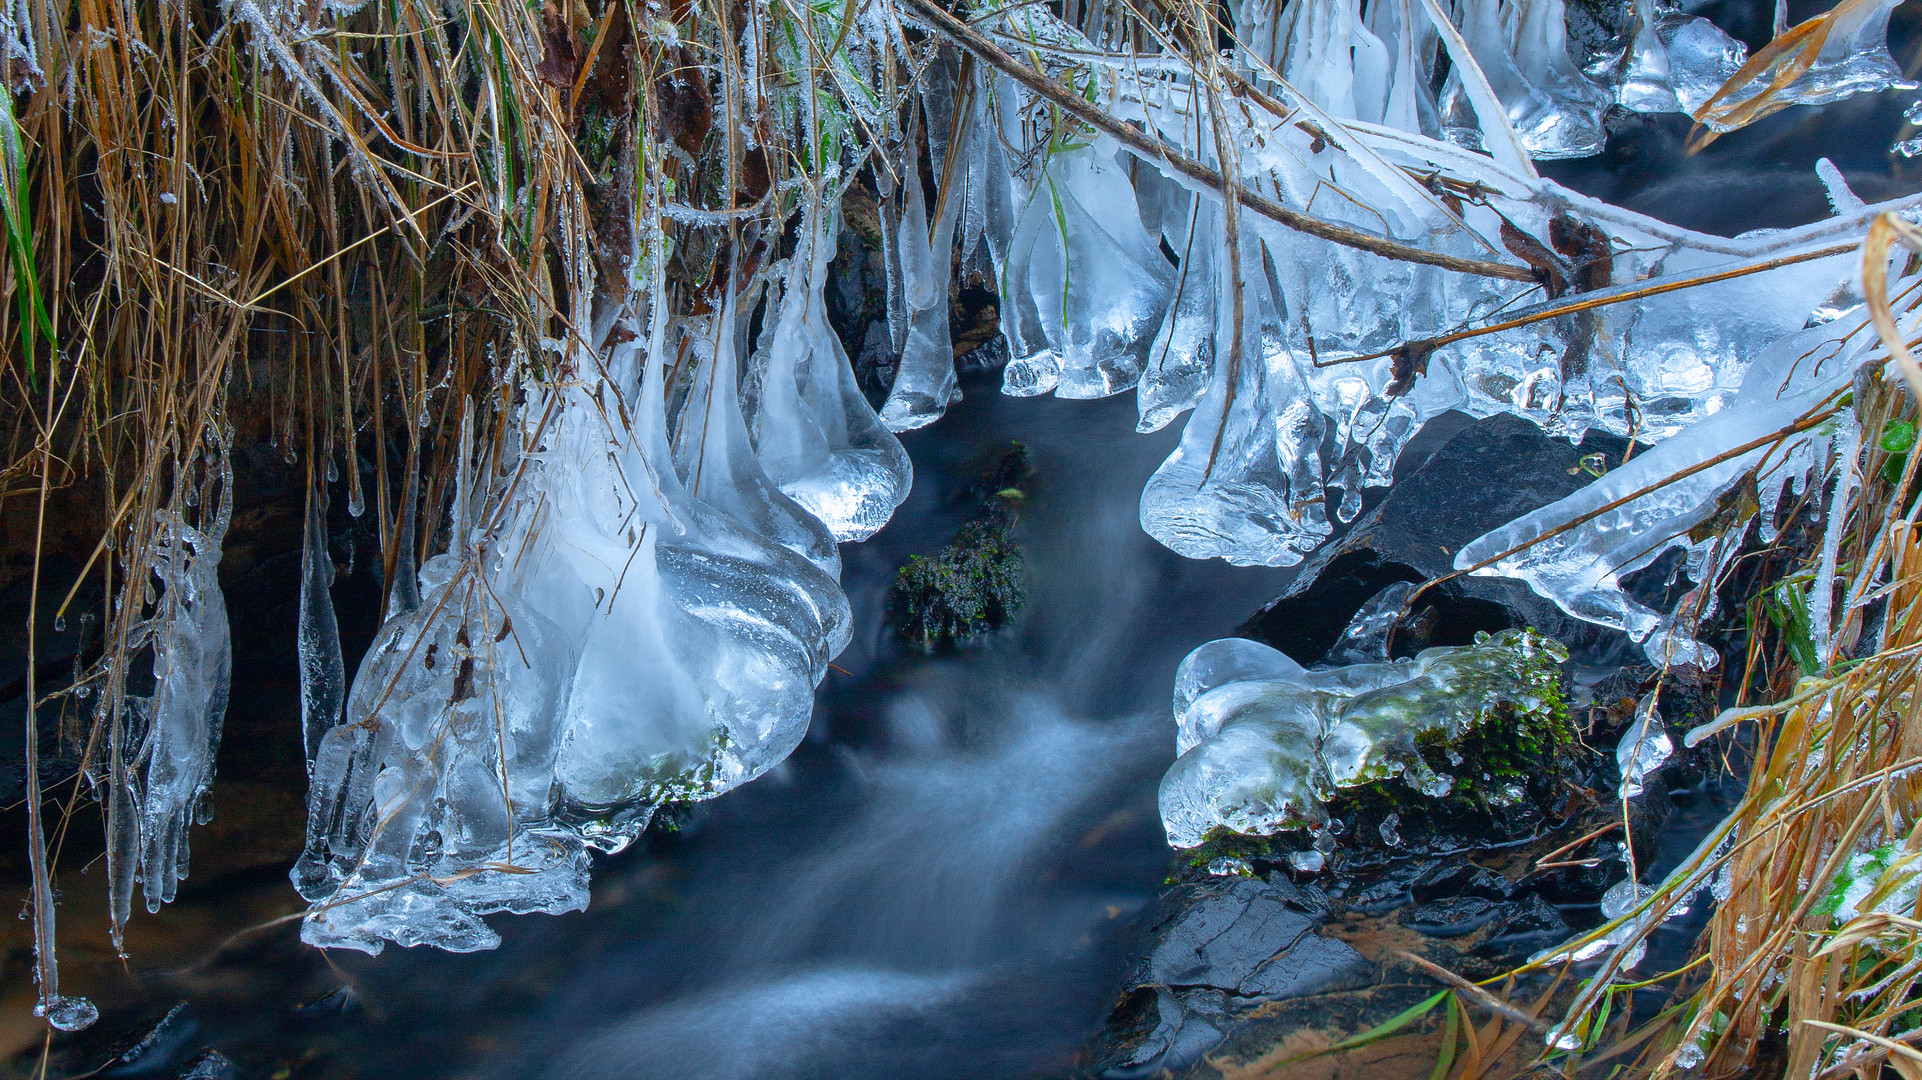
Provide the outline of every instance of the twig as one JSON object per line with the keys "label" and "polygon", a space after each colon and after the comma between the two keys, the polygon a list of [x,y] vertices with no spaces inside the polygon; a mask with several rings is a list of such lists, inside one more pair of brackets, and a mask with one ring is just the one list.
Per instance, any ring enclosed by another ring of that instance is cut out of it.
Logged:
{"label": "twig", "polygon": [[[1158,162],[1219,193],[1225,186],[1221,172],[1188,156],[1161,139],[1115,119],[1085,100],[1015,60],[987,37],[928,0],[901,0],[901,4],[960,46],[1068,114],[1109,136],[1145,159]],[[1244,187],[1239,192],[1240,203],[1260,215],[1296,231],[1351,248],[1394,260],[1434,266],[1465,274],[1536,284],[1535,272],[1524,267],[1450,255],[1400,243],[1316,218],[1283,206]]]}

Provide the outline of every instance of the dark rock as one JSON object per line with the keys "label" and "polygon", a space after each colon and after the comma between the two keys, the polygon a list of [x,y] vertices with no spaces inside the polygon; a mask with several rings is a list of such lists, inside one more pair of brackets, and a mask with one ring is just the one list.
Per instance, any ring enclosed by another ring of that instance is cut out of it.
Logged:
{"label": "dark rock", "polygon": [[1538,895],[1530,894],[1505,906],[1487,944],[1489,950],[1505,955],[1528,951],[1564,940],[1572,934],[1570,928],[1558,910]]}
{"label": "dark rock", "polygon": [[126,1078],[175,1075],[178,1066],[192,1051],[200,1047],[200,1027],[188,1003],[182,1002],[173,1006],[159,1021],[155,1023],[100,1074],[105,1077]]}
{"label": "dark rock", "polygon": [[[1503,414],[1465,427],[1415,470],[1397,480],[1386,496],[1342,537],[1322,547],[1304,563],[1293,585],[1240,627],[1240,634],[1266,642],[1304,664],[1316,662],[1333,646],[1355,613],[1380,590],[1397,582],[1423,582],[1452,572],[1454,554],[1462,545],[1523,514],[1572,494],[1592,479],[1583,457],[1600,454],[1608,465],[1619,465],[1626,444],[1619,439],[1593,434],[1578,447],[1546,435],[1529,422]],[[1403,630],[1394,636],[1394,655],[1407,655],[1423,646],[1469,644],[1476,632],[1530,626],[1562,641],[1586,662],[1603,662],[1626,647],[1626,637],[1570,618],[1516,580],[1465,576],[1428,590],[1416,604],[1435,611],[1425,641]]]}
{"label": "dark rock", "polygon": [[1226,1033],[1213,1023],[1202,1010],[1187,1007],[1166,987],[1140,987],[1129,993],[1117,1013],[1135,1014],[1145,1010],[1151,1023],[1145,1034],[1113,1063],[1097,1074],[1106,1080],[1144,1080],[1169,1069],[1180,1068],[1198,1060],[1221,1041]]}
{"label": "dark rock", "polygon": [[1445,899],[1418,904],[1404,921],[1407,927],[1430,937],[1441,938],[1462,936],[1477,930],[1493,921],[1503,910],[1503,905],[1493,900],[1477,896],[1456,896]]}
{"label": "dark rock", "polygon": [[1485,867],[1467,862],[1433,864],[1410,884],[1409,890],[1416,901],[1427,901],[1464,897],[1478,898],[1490,901],[1507,900],[1513,890],[1510,882],[1501,875]]}
{"label": "dark rock", "polygon": [[209,1049],[197,1057],[184,1069],[178,1075],[177,1080],[238,1080],[241,1072],[234,1063],[217,1051]]}
{"label": "dark rock", "polygon": [[362,1011],[360,999],[348,988],[342,987],[318,999],[295,1008],[295,1015],[304,1019],[321,1019],[331,1017],[356,1015]]}
{"label": "dark rock", "polygon": [[1216,878],[1184,883],[1163,896],[1146,922],[1144,947],[1110,1019],[1097,1073],[1113,1080],[1149,1076],[1186,1067],[1214,1047],[1250,1008],[1261,1003],[1362,988],[1372,983],[1376,967],[1348,944],[1318,933],[1327,898],[1309,893],[1276,874],[1267,879],[1244,877]]}

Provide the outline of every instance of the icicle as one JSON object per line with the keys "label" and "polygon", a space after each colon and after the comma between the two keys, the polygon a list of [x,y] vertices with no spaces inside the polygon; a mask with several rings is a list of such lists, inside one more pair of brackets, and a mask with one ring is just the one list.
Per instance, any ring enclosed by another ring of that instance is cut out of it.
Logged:
{"label": "icicle", "polygon": [[301,668],[301,708],[303,741],[310,778],[321,739],[340,719],[345,697],[345,671],[336,617],[329,591],[336,575],[328,546],[325,486],[310,482],[303,533],[302,575],[296,645]]}
{"label": "icicle", "polygon": [[1642,113],[1681,112],[1692,114],[1706,103],[1747,60],[1746,45],[1734,39],[1707,19],[1670,8],[1657,9],[1653,0],[1635,0],[1636,34],[1630,45],[1616,98],[1622,106]]}
{"label": "icicle", "polygon": [[784,493],[826,525],[836,541],[864,540],[882,526],[908,494],[913,478],[908,456],[862,395],[847,357],[827,318],[824,291],[839,225],[838,205],[823,197],[809,202],[803,213],[800,235],[779,309],[767,334],[757,406],[755,446],[761,465]]}
{"label": "icicle", "polygon": [[1221,234],[1218,208],[1211,202],[1196,198],[1179,250],[1180,260],[1173,296],[1160,329],[1150,347],[1148,363],[1138,387],[1139,432],[1157,431],[1183,412],[1193,408],[1207,387],[1214,360],[1215,328],[1218,316],[1216,245]]}
{"label": "icicle", "polygon": [[684,407],[676,458],[682,481],[693,496],[761,536],[807,559],[828,575],[838,577],[841,563],[834,539],[820,519],[803,509],[776,486],[754,455],[740,407],[737,381],[735,295],[728,295],[710,337],[701,344],[707,355]]}
{"label": "icicle", "polygon": [[[188,523],[179,505],[156,511],[148,571],[160,588],[153,614],[134,634],[147,637],[153,656],[154,694],[134,705],[134,712],[147,720],[138,787],[139,876],[149,912],[172,900],[188,868],[188,829],[195,822],[210,788],[230,684],[232,655],[226,609],[218,578],[220,546],[231,516],[233,478],[227,451],[210,440],[207,491],[198,509],[199,527]],[[184,489],[175,491],[177,503],[185,503]],[[183,468],[180,484],[194,483]]]}
{"label": "icicle", "polygon": [[1278,304],[1264,274],[1260,242],[1250,235],[1244,224],[1241,260],[1244,278],[1242,321],[1237,330],[1225,266],[1218,287],[1217,354],[1209,386],[1184,430],[1181,443],[1150,479],[1140,500],[1142,528],[1171,549],[1194,558],[1218,557],[1239,565],[1293,565],[1329,535],[1319,471],[1322,418],[1312,407],[1293,357],[1281,340]]}
{"label": "icicle", "polygon": [[954,234],[962,200],[951,195],[937,206],[937,216],[931,225],[919,170],[919,142],[910,139],[907,166],[902,181],[905,190],[902,216],[897,237],[898,255],[907,325],[894,386],[879,415],[890,430],[897,432],[919,428],[938,419],[958,391],[948,321],[950,301],[949,285]]}
{"label": "icicle", "polygon": [[[1462,0],[1458,8],[1462,37],[1530,157],[1548,159],[1586,156],[1600,151],[1606,138],[1599,121],[1607,97],[1580,72],[1567,53],[1563,0],[1511,0],[1505,11],[1501,0]],[[1456,70],[1442,91],[1443,125],[1450,138],[1474,147],[1491,134],[1475,96],[1472,76]]]}
{"label": "icicle", "polygon": [[1025,327],[1009,338],[1037,351],[1014,357],[1004,374],[1004,392],[1020,397],[1052,391],[1058,396],[1079,399],[1102,397],[1135,387],[1143,370],[1150,329],[1160,324],[1176,275],[1142,226],[1133,188],[1115,158],[1117,145],[1105,136],[1087,148],[1051,155],[1023,210],[1009,254],[1004,289],[1025,293],[1023,305],[1039,340]]}

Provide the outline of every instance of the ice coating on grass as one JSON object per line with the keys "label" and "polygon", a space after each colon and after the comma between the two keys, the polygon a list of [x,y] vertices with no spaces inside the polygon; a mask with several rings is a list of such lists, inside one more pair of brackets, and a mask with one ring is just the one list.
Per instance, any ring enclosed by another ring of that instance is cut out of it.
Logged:
{"label": "ice coating on grass", "polygon": [[[536,394],[503,436],[525,465],[490,483],[471,465],[464,469],[453,515],[454,548],[421,567],[422,605],[385,623],[356,678],[345,721],[322,740],[310,803],[308,842],[292,877],[313,905],[301,930],[308,943],[377,951],[388,941],[465,951],[497,945],[484,913],[579,910],[587,901],[588,848],[616,851],[635,838],[662,801],[711,797],[758,775],[786,755],[806,732],[816,683],[850,634],[848,605],[832,576],[782,543],[793,520],[746,501],[773,491],[747,447],[732,383],[730,297],[720,318],[688,327],[717,345],[700,363],[681,429],[708,435],[683,451],[684,483],[667,440],[661,388],[666,326],[606,348],[593,379]],[[463,439],[462,461],[474,462],[471,431]]]}
{"label": "ice coating on grass", "polygon": [[232,647],[225,602],[218,580],[222,541],[232,516],[233,472],[223,443],[210,437],[205,446],[200,483],[184,467],[172,502],[154,513],[147,569],[157,593],[151,614],[128,631],[132,647],[152,652],[153,693],[125,698],[140,749],[129,764],[127,787],[108,793],[115,827],[110,839],[109,869],[112,922],[116,939],[128,918],[133,881],[139,879],[149,913],[172,901],[189,868],[189,828],[204,822],[231,681]]}
{"label": "ice coating on grass", "polygon": [[1640,113],[1682,112],[1692,114],[1710,100],[1747,60],[1747,48],[1707,19],[1670,7],[1656,8],[1655,0],[1635,0],[1635,34],[1628,47],[1615,95],[1617,103]]}
{"label": "ice coating on grass", "polygon": [[1317,829],[1329,821],[1325,801],[1344,788],[1398,777],[1430,797],[1447,793],[1453,781],[1426,765],[1416,747],[1416,737],[1432,732],[1452,741],[1485,721],[1504,703],[1528,712],[1545,708],[1567,653],[1558,644],[1531,631],[1506,631],[1479,637],[1475,645],[1427,649],[1410,660],[1305,671],[1274,649],[1249,641],[1215,641],[1200,647],[1184,661],[1176,683],[1177,760],[1160,782],[1159,804],[1170,843],[1177,848],[1195,848],[1218,826],[1243,834],[1265,835],[1291,828]]}
{"label": "ice coating on grass", "polygon": [[755,412],[755,450],[762,466],[781,491],[826,525],[837,542],[864,540],[884,525],[909,492],[913,472],[908,456],[862,395],[840,340],[829,323],[823,296],[840,220],[838,203],[823,200],[807,206],[765,355],[758,358],[759,381]]}
{"label": "ice coating on grass", "polygon": [[1712,610],[1712,595],[1667,615],[1644,606],[1621,589],[1621,577],[1648,565],[1673,546],[1684,549],[1686,576],[1698,583],[1717,579],[1719,566],[1736,555],[1740,545],[1721,536],[1760,511],[1772,515],[1780,493],[1813,465],[1816,444],[1829,440],[1834,427],[1807,424],[1845,388],[1876,338],[1860,308],[1834,321],[1811,327],[1777,342],[1756,361],[1734,401],[1577,492],[1478,538],[1458,551],[1454,565],[1480,574],[1518,577],[1574,617],[1627,632],[1658,666],[1671,662],[1712,668],[1718,661],[1714,651],[1694,640],[1688,624]]}
{"label": "ice coating on grass", "polygon": [[[1751,79],[1731,87],[1716,107],[1767,102],[1760,115],[1787,105],[1823,105],[1858,93],[1914,88],[1890,54],[1887,41],[1889,17],[1902,0],[1842,0],[1827,13],[1791,29],[1777,40],[1791,46],[1774,63],[1762,67]],[[1748,119],[1745,115],[1723,117],[1712,111],[1702,121],[1714,131],[1730,130]],[[1806,60],[1806,67],[1797,75],[1790,66]],[[1784,76],[1793,76],[1782,87],[1775,86]]]}

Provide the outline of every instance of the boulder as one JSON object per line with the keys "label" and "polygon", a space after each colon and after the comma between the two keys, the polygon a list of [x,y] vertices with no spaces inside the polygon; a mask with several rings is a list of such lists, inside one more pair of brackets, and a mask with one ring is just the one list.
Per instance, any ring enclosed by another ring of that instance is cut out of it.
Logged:
{"label": "boulder", "polygon": [[[1363,605],[1383,589],[1398,582],[1418,583],[1452,573],[1455,552],[1468,542],[1517,517],[1574,493],[1594,478],[1593,472],[1622,464],[1625,440],[1593,434],[1578,446],[1547,435],[1528,421],[1504,414],[1468,424],[1415,469],[1398,478],[1386,496],[1344,534],[1309,556],[1291,586],[1238,628],[1239,635],[1264,641],[1306,665],[1322,660]],[[1476,632],[1531,626],[1566,644],[1579,661],[1604,664],[1627,650],[1624,635],[1574,620],[1517,580],[1463,576],[1425,592],[1394,638],[1394,655],[1409,655],[1425,646],[1470,644]]]}
{"label": "boulder", "polygon": [[1145,923],[1145,941],[1110,1023],[1098,1073],[1109,1080],[1152,1076],[1192,1064],[1226,1037],[1242,1014],[1265,1003],[1362,988],[1374,982],[1377,967],[1348,944],[1318,932],[1327,912],[1322,897],[1277,875],[1263,878],[1233,876],[1188,882],[1165,893]]}

